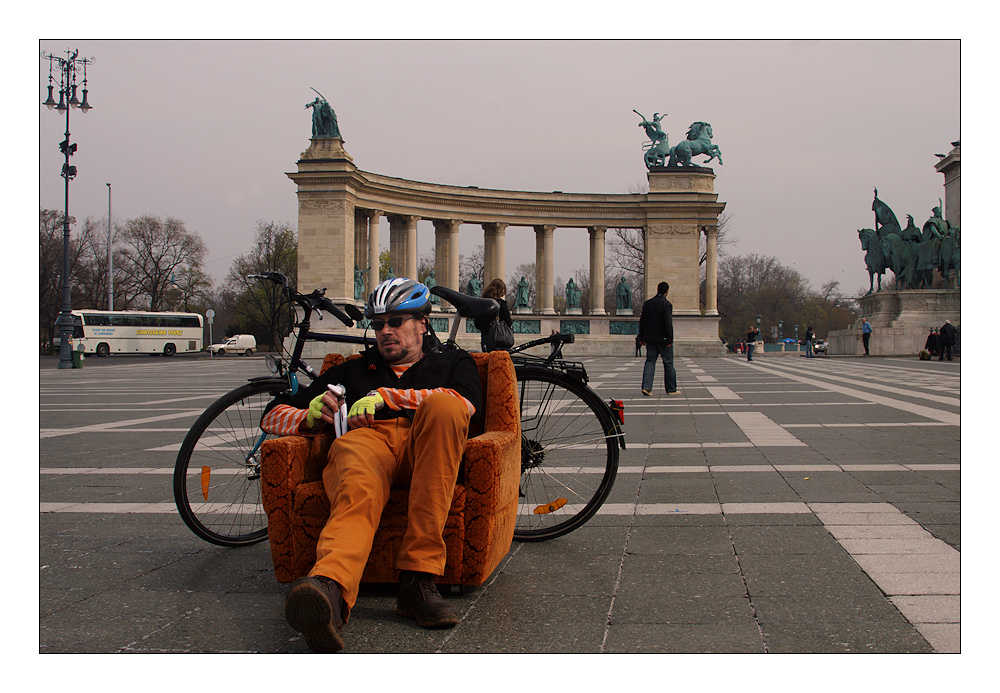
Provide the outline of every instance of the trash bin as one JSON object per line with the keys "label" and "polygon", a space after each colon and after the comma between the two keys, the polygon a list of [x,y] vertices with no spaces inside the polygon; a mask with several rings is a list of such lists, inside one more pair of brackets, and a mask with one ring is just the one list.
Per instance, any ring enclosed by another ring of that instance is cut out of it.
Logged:
{"label": "trash bin", "polygon": [[84,351],[83,353],[84,346],[83,344],[79,344],[76,350],[72,350],[72,362],[73,368],[82,368],[84,359]]}

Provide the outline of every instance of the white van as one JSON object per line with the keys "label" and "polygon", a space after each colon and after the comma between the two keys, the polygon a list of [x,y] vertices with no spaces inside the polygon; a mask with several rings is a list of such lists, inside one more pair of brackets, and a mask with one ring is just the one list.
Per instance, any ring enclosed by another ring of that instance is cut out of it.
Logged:
{"label": "white van", "polygon": [[256,349],[256,343],[254,335],[241,334],[228,338],[224,343],[211,345],[206,349],[211,353],[221,355],[228,353],[235,354],[240,354],[248,356],[252,355]]}

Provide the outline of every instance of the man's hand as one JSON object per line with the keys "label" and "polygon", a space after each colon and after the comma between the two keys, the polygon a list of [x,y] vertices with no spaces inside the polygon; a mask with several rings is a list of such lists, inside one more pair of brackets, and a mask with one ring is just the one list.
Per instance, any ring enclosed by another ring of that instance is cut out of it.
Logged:
{"label": "man's hand", "polygon": [[352,406],[348,414],[348,423],[350,428],[354,428],[362,426],[370,426],[375,422],[374,413],[384,406],[384,399],[376,392],[372,392],[356,401]]}
{"label": "man's hand", "polygon": [[339,411],[344,399],[338,395],[329,385],[330,389],[326,392],[316,397],[310,402],[306,419],[307,425],[311,428],[316,426],[320,420],[330,424],[334,423],[334,414]]}

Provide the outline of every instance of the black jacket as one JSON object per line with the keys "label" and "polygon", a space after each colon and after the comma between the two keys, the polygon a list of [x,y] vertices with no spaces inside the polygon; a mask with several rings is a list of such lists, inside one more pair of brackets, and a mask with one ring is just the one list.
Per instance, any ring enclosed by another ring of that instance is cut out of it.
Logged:
{"label": "black jacket", "polygon": [[498,318],[508,326],[512,326],[513,322],[506,300],[502,298],[497,300],[500,307],[497,315],[489,319],[481,317],[475,317],[474,322],[475,326],[480,332],[485,333],[493,321]]}
{"label": "black jacket", "polygon": [[[303,387],[293,396],[277,396],[265,410],[264,414],[278,404],[288,404],[300,409],[307,408],[312,399],[327,390],[327,384],[342,384],[346,389],[346,398],[348,409],[359,399],[379,387],[403,389],[431,389],[441,387],[454,389],[472,403],[476,410],[471,420],[476,421],[481,417],[482,403],[481,383],[476,363],[469,354],[461,350],[437,353],[427,353],[398,378],[391,367],[379,354],[376,347],[370,347],[362,356],[330,368],[307,387]],[[376,420],[390,419],[405,416],[412,419],[413,411],[396,411],[384,406],[374,414]]]}
{"label": "black jacket", "polygon": [[659,294],[644,302],[640,317],[638,331],[639,339],[648,344],[670,345],[673,341],[672,310],[672,305],[664,295]]}
{"label": "black jacket", "polygon": [[956,336],[957,330],[954,325],[947,323],[940,328],[940,336],[942,345],[954,345],[956,341]]}

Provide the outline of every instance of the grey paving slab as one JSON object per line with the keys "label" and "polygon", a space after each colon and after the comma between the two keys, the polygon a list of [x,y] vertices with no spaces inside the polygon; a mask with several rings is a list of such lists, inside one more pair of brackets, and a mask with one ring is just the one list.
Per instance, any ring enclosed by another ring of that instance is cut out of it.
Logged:
{"label": "grey paving slab", "polygon": [[[349,653],[716,653],[959,652],[961,492],[958,364],[923,364],[896,359],[779,359],[677,359],[682,397],[642,397],[638,390],[643,360],[587,359],[587,368],[601,393],[626,399],[627,450],[621,455],[621,472],[603,512],[572,534],[550,542],[515,544],[487,584],[451,596],[463,619],[453,630],[427,631],[396,615],[394,586],[366,585],[344,633]],[[284,586],[274,580],[266,543],[237,550],[211,546],[195,538],[171,510],[170,470],[176,445],[196,415],[214,396],[264,371],[261,359],[112,359],[70,373],[55,370],[55,360],[40,362],[39,589],[39,651],[49,653],[308,652],[304,642],[283,620]],[[147,503],[143,512],[121,512],[126,503]],[[58,416],[64,429],[46,428]]]}

